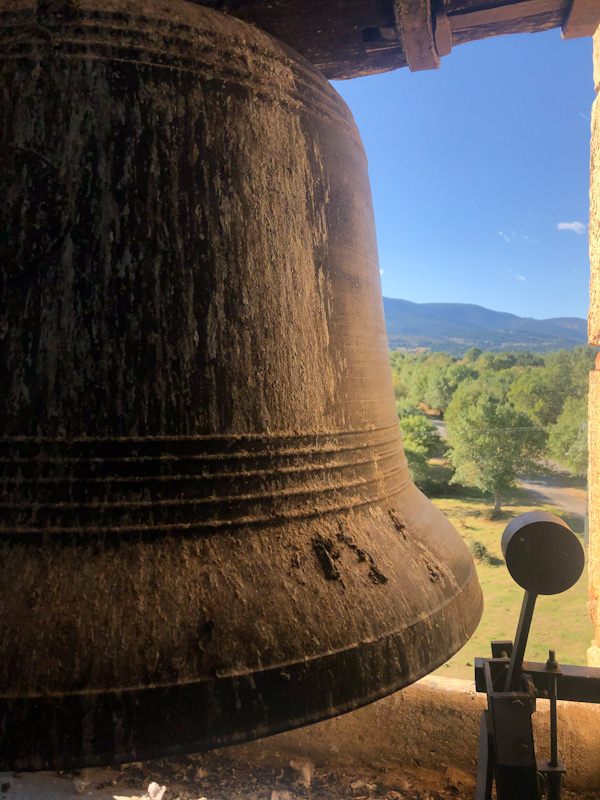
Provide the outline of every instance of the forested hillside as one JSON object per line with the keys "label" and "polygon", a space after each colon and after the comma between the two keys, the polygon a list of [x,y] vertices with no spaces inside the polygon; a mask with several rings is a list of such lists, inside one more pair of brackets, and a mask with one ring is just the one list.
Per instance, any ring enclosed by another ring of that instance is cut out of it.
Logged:
{"label": "forested hillside", "polygon": [[384,311],[389,345],[390,349],[402,348],[410,350],[421,348],[446,351],[460,357],[473,345],[493,352],[529,350],[542,353],[563,348],[568,348],[587,343],[587,322],[582,318],[561,318],[538,320],[490,310],[480,306],[467,304],[437,303],[418,304],[404,300],[383,297]]}

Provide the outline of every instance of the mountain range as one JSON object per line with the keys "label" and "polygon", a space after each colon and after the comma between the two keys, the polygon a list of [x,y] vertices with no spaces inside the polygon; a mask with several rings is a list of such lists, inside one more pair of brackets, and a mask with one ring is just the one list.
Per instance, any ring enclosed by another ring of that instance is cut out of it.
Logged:
{"label": "mountain range", "polygon": [[492,310],[476,305],[449,303],[414,303],[406,300],[384,297],[383,302],[388,340],[390,349],[418,350],[422,349],[441,350],[460,356],[468,349],[475,346],[487,351],[528,350],[541,353],[562,348],[570,349],[587,341],[587,323],[584,319],[573,317],[556,318],[540,320]]}

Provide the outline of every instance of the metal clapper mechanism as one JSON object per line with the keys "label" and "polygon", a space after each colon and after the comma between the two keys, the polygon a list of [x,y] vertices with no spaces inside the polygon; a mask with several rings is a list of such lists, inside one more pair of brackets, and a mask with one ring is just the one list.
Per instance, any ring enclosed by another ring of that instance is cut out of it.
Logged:
{"label": "metal clapper mechanism", "polygon": [[[557,700],[600,703],[600,669],[559,664],[552,649],[546,663],[524,662],[525,650],[537,596],[562,593],[575,584],[582,573],[585,559],[583,549],[577,537],[559,517],[543,512],[533,511],[518,516],[506,527],[502,539],[502,549],[510,575],[525,591],[515,641],[491,641],[492,658],[475,658],[475,679],[477,692],[487,693],[488,709],[482,713],[480,737],[476,800],[492,800],[492,786],[495,780],[497,800],[538,800],[545,795],[550,800],[560,800],[564,764],[558,757],[557,720]],[[532,719],[538,697],[550,699],[550,722],[551,756],[549,761],[535,759]]]}

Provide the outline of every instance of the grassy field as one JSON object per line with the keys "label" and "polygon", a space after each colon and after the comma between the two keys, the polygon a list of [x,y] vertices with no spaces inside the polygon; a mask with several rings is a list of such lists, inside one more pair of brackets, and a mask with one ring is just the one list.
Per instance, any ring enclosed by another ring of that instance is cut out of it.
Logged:
{"label": "grassy field", "polygon": [[[473,679],[474,657],[490,655],[490,639],[514,639],[515,632],[524,591],[515,584],[509,575],[503,560],[500,544],[502,532],[510,520],[518,514],[535,509],[545,510],[562,517],[583,540],[583,521],[551,507],[534,503],[526,491],[514,488],[507,496],[504,519],[493,521],[488,519],[493,501],[476,490],[459,487],[449,487],[452,496],[432,498],[433,502],[451,521],[467,543],[478,542],[484,544],[495,564],[477,563],[477,570],[484,595],[485,609],[480,625],[470,641],[451,659],[434,673],[442,676]],[[587,649],[593,636],[593,628],[587,609],[588,590],[586,570],[577,584],[570,590],[560,595],[539,597],[537,603],[526,655],[527,660],[546,661],[549,646],[555,648],[558,660],[567,663],[585,665]],[[434,468],[441,485],[448,476],[442,464]]]}

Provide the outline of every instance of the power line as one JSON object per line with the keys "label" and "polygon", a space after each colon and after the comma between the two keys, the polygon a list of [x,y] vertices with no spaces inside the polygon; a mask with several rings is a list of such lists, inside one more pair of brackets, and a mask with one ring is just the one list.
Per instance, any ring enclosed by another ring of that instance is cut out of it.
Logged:
{"label": "power line", "polygon": [[[453,433],[456,435],[461,435],[475,433],[500,432],[517,431],[531,431],[538,430],[549,431],[551,426],[523,426],[521,427],[507,427],[476,429],[468,429],[456,431]],[[422,431],[418,432],[408,431],[402,431],[403,435],[417,436],[441,436],[436,429],[431,431]],[[588,428],[588,423],[583,423],[579,425],[580,430],[584,430]]]}

